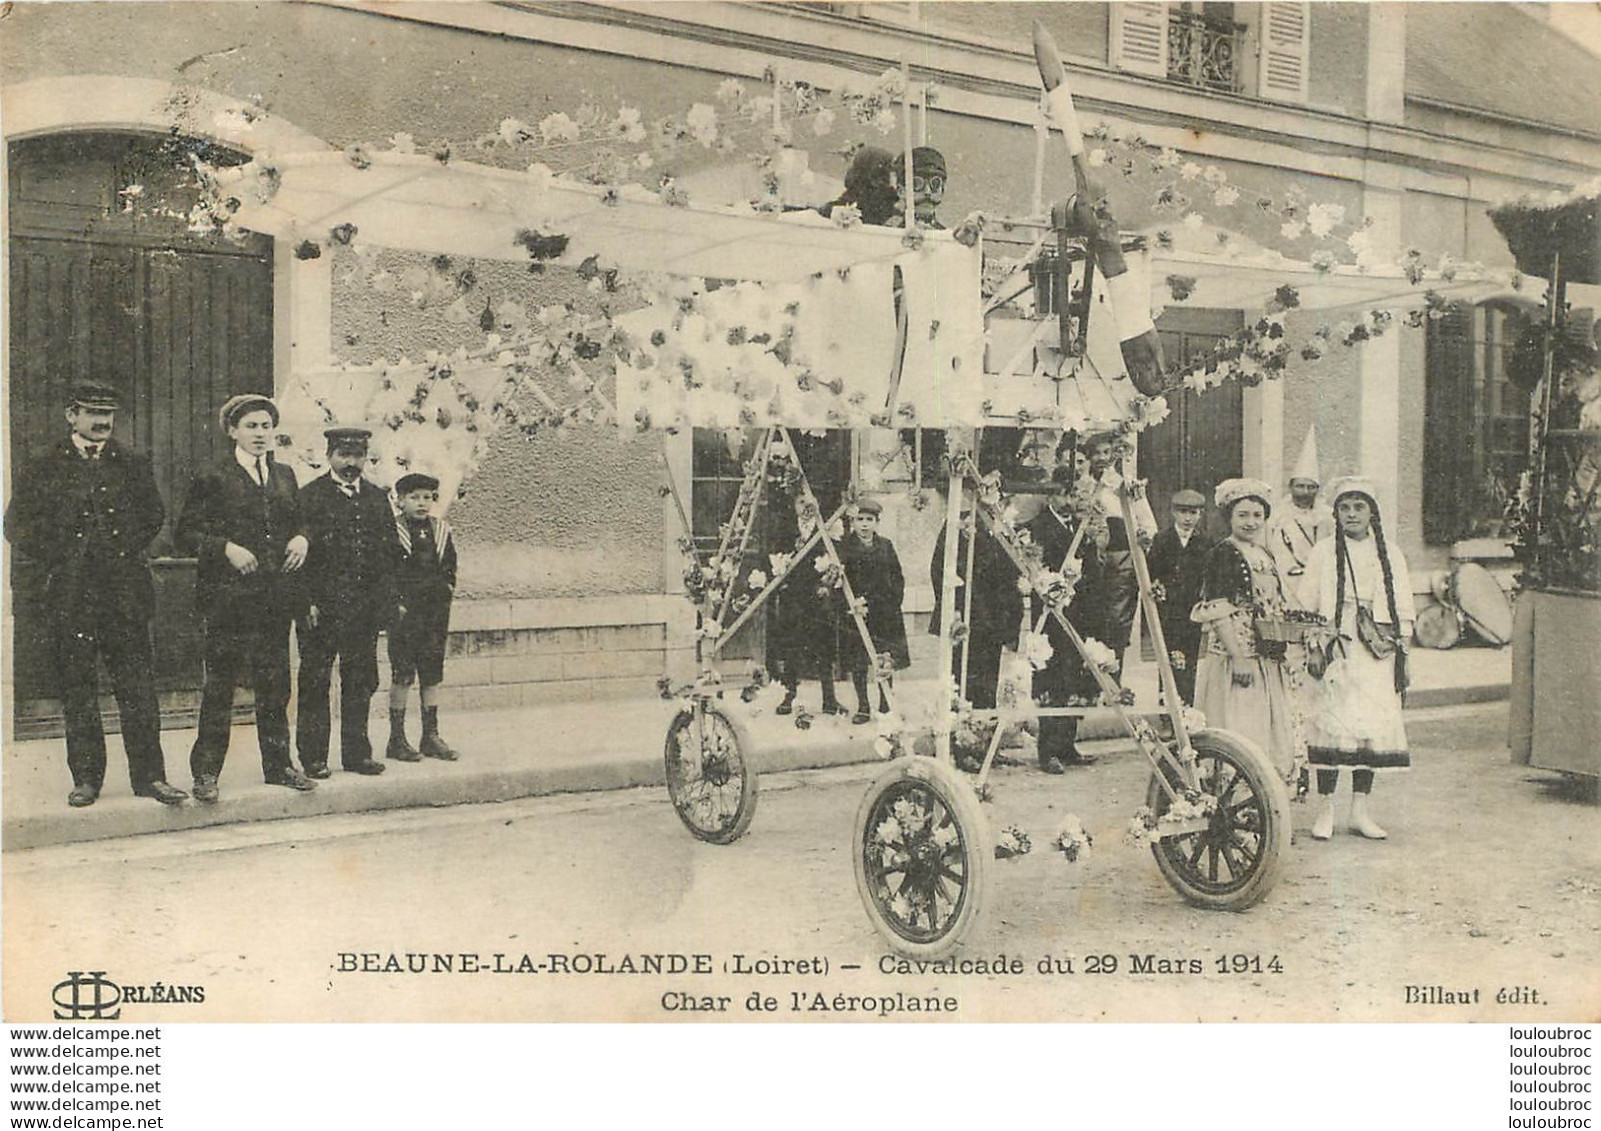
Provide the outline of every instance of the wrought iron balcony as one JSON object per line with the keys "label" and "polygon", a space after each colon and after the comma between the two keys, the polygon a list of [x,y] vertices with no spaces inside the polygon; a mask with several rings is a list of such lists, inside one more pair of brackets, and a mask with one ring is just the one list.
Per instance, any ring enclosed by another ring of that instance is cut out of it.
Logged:
{"label": "wrought iron balcony", "polygon": [[1238,93],[1242,88],[1240,61],[1244,55],[1245,25],[1225,19],[1174,8],[1168,12],[1168,78],[1174,81],[1204,89]]}

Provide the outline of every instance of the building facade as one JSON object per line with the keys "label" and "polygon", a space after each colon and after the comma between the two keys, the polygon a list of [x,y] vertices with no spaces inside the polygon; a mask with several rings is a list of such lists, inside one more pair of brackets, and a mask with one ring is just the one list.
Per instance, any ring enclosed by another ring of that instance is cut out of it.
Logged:
{"label": "building facade", "polygon": [[[489,263],[450,266],[458,283],[470,268],[471,323],[361,284],[338,248],[312,257],[284,238],[223,241],[130,203],[131,186],[178,201],[190,190],[163,151],[177,136],[219,162],[375,143],[407,134],[421,144],[479,138],[507,119],[531,122],[587,104],[637,107],[646,123],[712,97],[728,78],[760,89],[775,65],[823,90],[906,63],[916,83],[937,85],[917,124],[950,165],[942,217],[1032,211],[1039,110],[1029,25],[1040,18],[1063,48],[1082,119],[1104,133],[1111,176],[1123,141],[1135,136],[1234,187],[1247,203],[1207,217],[1229,237],[1306,258],[1309,237],[1287,235],[1281,201],[1318,203],[1366,226],[1372,246],[1506,269],[1511,262],[1484,213],[1499,200],[1572,187],[1601,171],[1601,66],[1536,5],[1281,3],[964,4],[960,3],[506,3],[19,4],[0,28],[8,196],[6,365],[9,468],[56,432],[60,394],[73,379],[109,376],[132,395],[123,437],[153,453],[171,514],[196,467],[222,454],[213,408],[232,391],[283,392],[295,373],[467,345],[504,302],[531,310],[568,300],[572,280]],[[713,537],[739,478],[740,441],[723,433],[663,437],[581,420],[537,435],[497,433],[452,518],[463,554],[451,684],[468,707],[638,694],[687,661],[692,635],[675,506],[658,491],[666,474],[677,480],[699,538]],[[1497,483],[1516,470],[1527,416],[1501,360],[1538,293],[1507,291],[1427,323],[1292,365],[1286,379],[1175,397],[1170,421],[1142,437],[1139,471],[1158,494],[1244,472],[1281,484],[1308,430],[1316,427],[1325,478],[1358,471],[1392,487],[1392,524],[1421,579],[1459,553],[1497,553]],[[932,515],[912,504],[922,440],[895,459],[905,437],[835,434],[815,439],[804,458],[828,492],[854,484],[893,499],[886,524],[906,560],[911,611],[927,610]],[[175,719],[196,683],[191,564],[173,556],[166,535],[152,547],[162,598],[162,686]],[[26,563],[13,563],[9,671],[20,727],[51,726],[47,664],[30,642]],[[1171,360],[1202,355],[1256,312],[1173,301],[1158,321]],[[1151,230],[1180,220],[1152,206],[1154,174],[1142,165],[1114,189],[1124,226]],[[833,135],[796,135],[810,170],[839,178],[841,140],[885,141],[846,121]],[[1071,174],[1055,146],[1044,161],[1044,199],[1065,195]],[[693,174],[712,159],[694,148],[661,172]],[[759,624],[739,649],[762,654]]]}

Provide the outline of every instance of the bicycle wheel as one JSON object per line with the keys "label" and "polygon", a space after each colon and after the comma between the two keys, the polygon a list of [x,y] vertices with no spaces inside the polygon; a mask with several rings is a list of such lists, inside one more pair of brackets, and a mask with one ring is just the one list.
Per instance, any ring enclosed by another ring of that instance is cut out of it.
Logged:
{"label": "bicycle wheel", "polygon": [[870,920],[894,951],[906,957],[931,960],[950,954],[974,926],[985,902],[993,844],[972,788],[943,762],[916,756],[899,759],[873,783],[860,805],[855,825],[853,854],[858,890]]}
{"label": "bicycle wheel", "polygon": [[667,788],[677,813],[692,835],[705,842],[722,845],[734,842],[749,829],[757,804],[757,775],[743,754],[750,743],[742,728],[715,706],[699,702],[680,711],[673,720],[666,738],[664,752]]}
{"label": "bicycle wheel", "polygon": [[[1288,791],[1267,757],[1252,742],[1225,730],[1203,730],[1192,734],[1200,788],[1218,802],[1205,830],[1160,839],[1152,844],[1152,852],[1164,877],[1188,902],[1208,909],[1242,911],[1261,901],[1273,887],[1288,852],[1291,828]],[[1170,801],[1154,774],[1147,791],[1147,805],[1159,817],[1167,810]]]}

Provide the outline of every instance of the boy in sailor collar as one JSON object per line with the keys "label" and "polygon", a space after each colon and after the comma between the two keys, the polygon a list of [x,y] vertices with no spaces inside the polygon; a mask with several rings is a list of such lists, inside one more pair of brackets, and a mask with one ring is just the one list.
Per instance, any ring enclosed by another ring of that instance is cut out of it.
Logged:
{"label": "boy in sailor collar", "polygon": [[[439,479],[424,474],[411,473],[401,477],[394,486],[400,513],[394,524],[400,553],[397,580],[398,608],[388,645],[392,672],[389,709],[391,729],[385,758],[414,763],[425,756],[453,762],[459,755],[440,735],[438,719],[438,689],[442,682],[451,604],[457,573],[457,551],[449,524],[431,513],[438,500]],[[423,729],[420,745],[412,748],[405,734],[407,701],[413,682],[419,683]]]}

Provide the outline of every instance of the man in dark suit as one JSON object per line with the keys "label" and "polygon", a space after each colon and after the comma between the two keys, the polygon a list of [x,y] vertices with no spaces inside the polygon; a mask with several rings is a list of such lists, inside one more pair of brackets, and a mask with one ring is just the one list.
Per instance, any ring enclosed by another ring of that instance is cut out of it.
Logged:
{"label": "man in dark suit", "polygon": [[75,808],[93,805],[103,787],[107,758],[98,700],[97,660],[104,659],[118,706],[133,793],[173,806],[189,796],[166,783],[149,630],[155,595],[143,552],[162,527],[165,513],[149,460],[111,438],[118,404],[116,391],[100,383],[76,386],[65,411],[72,434],[20,470],[5,518],[5,536],[42,574],[49,630],[54,643],[72,786],[67,802]]}
{"label": "man in dark suit", "polygon": [[1153,541],[1148,560],[1149,570],[1154,583],[1164,641],[1170,657],[1181,698],[1186,705],[1193,705],[1195,674],[1201,638],[1201,626],[1191,619],[1191,610],[1199,602],[1206,559],[1213,542],[1200,527],[1206,499],[1198,492],[1186,489],[1175,493],[1171,501],[1172,525],[1158,534]]}
{"label": "man in dark suit", "polygon": [[234,444],[222,465],[193,479],[175,534],[177,547],[198,557],[196,600],[205,623],[204,676],[198,736],[190,755],[196,800],[208,803],[218,800],[218,779],[229,744],[234,688],[247,673],[254,691],[258,743],[266,782],[305,792],[316,785],[291,764],[287,710],[290,691],[289,630],[304,601],[300,574],[309,549],[294,472],[272,461],[280,413],[269,397],[243,393],[228,400],[219,412],[219,422]]}
{"label": "man in dark suit", "polygon": [[[964,529],[970,517],[964,513],[962,531],[958,539],[956,566],[959,583],[955,591],[958,616],[965,607],[969,612],[966,698],[975,709],[991,710],[996,707],[1003,652],[1007,645],[1016,643],[1023,612],[1023,599],[1017,587],[1019,574],[1010,557],[981,522],[976,533]],[[942,522],[930,562],[930,576],[935,598],[928,632],[939,635],[943,617],[943,577],[946,531]],[[977,537],[973,545],[973,586],[970,599],[965,589],[967,568],[968,537]],[[961,646],[955,647],[952,656],[953,675],[960,683],[962,664]]]}
{"label": "man in dark suit", "polygon": [[[1042,707],[1079,707],[1098,701],[1099,687],[1065,630],[1050,616],[1043,629],[1053,651],[1047,666],[1035,672],[1034,694]],[[1063,465],[1054,470],[1047,505],[1026,526],[1035,545],[1041,549],[1047,569],[1060,571],[1072,547],[1080,522],[1071,509],[1074,484],[1073,468]],[[1064,613],[1081,636],[1094,636],[1098,625],[1105,623],[1105,577],[1097,545],[1087,536],[1079,542],[1077,551],[1081,573],[1074,596]],[[1096,758],[1079,753],[1076,744],[1079,719],[1075,717],[1042,717],[1039,721],[1038,755],[1040,768],[1050,774],[1060,774],[1066,766],[1092,765]],[[1032,602],[1031,618],[1036,617],[1040,602],[1036,597]]]}
{"label": "man in dark suit", "polygon": [[395,517],[386,492],[361,474],[368,461],[369,430],[338,426],[325,430],[330,471],[307,485],[301,492],[302,509],[311,544],[305,575],[308,604],[297,628],[300,658],[296,744],[303,771],[311,778],[329,777],[331,673],[337,658],[340,672],[340,750],[342,769],[362,775],[380,775],[386,767],[373,758],[368,731],[371,698],[379,686],[376,653],[379,630],[392,619],[395,606],[395,572],[398,562]]}

